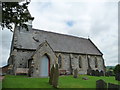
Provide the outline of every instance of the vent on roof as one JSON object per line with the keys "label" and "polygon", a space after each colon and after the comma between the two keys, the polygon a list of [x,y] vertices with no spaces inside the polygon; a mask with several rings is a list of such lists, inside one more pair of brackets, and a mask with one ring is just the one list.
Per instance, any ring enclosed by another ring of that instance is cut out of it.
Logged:
{"label": "vent on roof", "polygon": [[32,38],[37,42],[39,42],[39,40],[34,37]]}

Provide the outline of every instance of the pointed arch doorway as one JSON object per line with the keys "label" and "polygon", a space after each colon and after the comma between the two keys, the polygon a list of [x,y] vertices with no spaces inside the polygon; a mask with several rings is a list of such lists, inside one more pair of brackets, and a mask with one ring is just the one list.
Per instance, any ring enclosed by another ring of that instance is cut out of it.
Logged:
{"label": "pointed arch doorway", "polygon": [[41,59],[40,60],[40,76],[43,77],[48,77],[50,72],[50,61],[48,56],[47,55],[43,55]]}

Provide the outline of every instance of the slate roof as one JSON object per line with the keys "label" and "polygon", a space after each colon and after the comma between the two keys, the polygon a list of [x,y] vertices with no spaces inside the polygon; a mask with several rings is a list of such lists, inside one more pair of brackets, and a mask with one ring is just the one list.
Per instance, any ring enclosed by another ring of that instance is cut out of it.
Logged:
{"label": "slate roof", "polygon": [[20,31],[17,36],[18,37],[16,43],[16,48],[23,49],[27,49],[36,50],[36,49],[40,44],[46,40],[54,51],[57,52],[75,53],[86,54],[101,55],[103,54],[100,51],[93,43],[90,39],[87,39],[73,36],[67,35],[51,32],[41,30],[33,29],[32,30],[25,32]]}

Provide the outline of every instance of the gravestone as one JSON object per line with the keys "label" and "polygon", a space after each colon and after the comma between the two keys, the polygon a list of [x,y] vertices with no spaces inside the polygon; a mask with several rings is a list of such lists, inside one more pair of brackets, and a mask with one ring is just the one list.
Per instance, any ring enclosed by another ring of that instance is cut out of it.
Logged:
{"label": "gravestone", "polygon": [[50,73],[49,84],[53,86],[54,88],[58,88],[58,84],[59,74],[59,69],[58,64],[56,64],[52,66]]}
{"label": "gravestone", "polygon": [[95,76],[100,76],[99,73],[99,71],[97,69],[95,72]]}
{"label": "gravestone", "polygon": [[97,81],[96,82],[96,90],[107,90],[107,83],[101,79]]}
{"label": "gravestone", "polygon": [[83,80],[88,80],[88,77],[82,77]]}
{"label": "gravestone", "polygon": [[111,71],[107,72],[109,73],[109,76],[113,76],[113,72]]}
{"label": "gravestone", "polygon": [[77,67],[74,71],[74,73],[73,77],[76,78],[78,77],[78,72]]}
{"label": "gravestone", "polygon": [[109,78],[109,72],[105,72],[105,76],[108,76]]}
{"label": "gravestone", "polygon": [[54,88],[58,88],[58,84],[59,74],[59,68],[58,64],[55,64],[55,67],[53,76],[53,80],[52,84]]}
{"label": "gravestone", "polygon": [[52,85],[53,80],[53,76],[55,68],[54,65],[53,65],[50,71],[50,73],[49,84]]}
{"label": "gravestone", "polygon": [[115,80],[116,80],[120,81],[120,73],[116,73],[115,76]]}
{"label": "gravestone", "polygon": [[120,85],[112,84],[113,83],[108,83],[108,90],[120,90]]}
{"label": "gravestone", "polygon": [[100,73],[100,76],[104,76],[104,72],[102,70],[98,73]]}
{"label": "gravestone", "polygon": [[95,70],[90,71],[93,73],[90,75],[95,76]]}
{"label": "gravestone", "polygon": [[91,75],[91,71],[93,71],[91,69],[87,69],[87,75]]}
{"label": "gravestone", "polygon": [[118,73],[116,73],[115,76],[115,80],[118,80]]}
{"label": "gravestone", "polygon": [[118,73],[118,81],[120,81],[120,73]]}

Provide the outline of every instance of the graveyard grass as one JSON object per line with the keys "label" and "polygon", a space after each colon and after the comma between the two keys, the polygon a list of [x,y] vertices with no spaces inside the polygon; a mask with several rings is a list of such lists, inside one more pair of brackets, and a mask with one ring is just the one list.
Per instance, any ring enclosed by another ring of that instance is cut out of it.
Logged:
{"label": "graveyard grass", "polygon": [[[73,78],[73,76],[71,75],[69,76],[60,76],[59,79],[59,88],[96,88],[96,81],[100,79],[104,80],[105,82],[110,83],[119,84],[120,86],[120,82],[116,81],[113,76],[109,77],[102,77],[104,76],[98,77],[85,75],[81,75],[77,78]],[[4,88],[51,88],[53,87],[50,85],[49,85],[48,81],[49,83],[49,78],[32,78],[24,76],[20,76],[6,75],[3,81],[2,86]],[[88,77],[89,80],[82,80],[82,77]]]}

